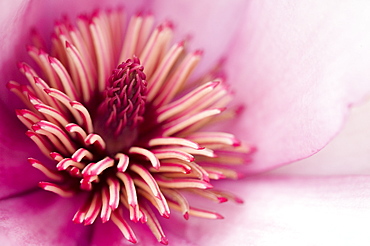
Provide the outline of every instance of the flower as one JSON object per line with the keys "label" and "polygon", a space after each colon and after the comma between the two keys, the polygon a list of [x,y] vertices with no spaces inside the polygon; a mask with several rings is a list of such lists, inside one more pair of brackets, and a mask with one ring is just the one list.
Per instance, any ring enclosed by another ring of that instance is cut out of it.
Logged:
{"label": "flower", "polygon": [[[237,97],[248,101],[248,111],[233,125],[233,130],[241,132],[246,139],[252,139],[259,148],[254,161],[247,168],[252,172],[258,172],[312,154],[323,146],[339,128],[348,105],[366,93],[366,84],[359,83],[366,81],[366,65],[369,57],[364,46],[367,40],[362,23],[368,23],[363,6],[341,4],[328,2],[324,4],[314,2],[289,4],[285,2],[277,6],[270,6],[260,2],[250,2],[245,9],[235,4],[240,12],[247,11],[248,22],[240,28],[238,36],[228,35],[216,45],[216,39],[209,48],[218,47],[219,53],[225,54],[224,46],[228,48],[228,58],[227,71],[235,88],[247,88],[246,92],[238,91]],[[24,242],[25,238],[30,243],[57,242],[66,244],[80,240],[87,234],[91,235],[91,242],[97,244],[103,240],[108,241],[116,235],[114,229],[104,232],[103,227],[91,232],[82,233],[74,227],[64,230],[66,222],[54,219],[57,213],[60,217],[73,205],[50,199],[40,202],[46,195],[37,192],[22,196],[17,192],[24,191],[41,178],[36,174],[27,179],[19,179],[19,166],[24,165],[19,160],[24,159],[33,149],[29,144],[23,154],[24,144],[20,143],[21,135],[15,131],[18,127],[6,108],[1,113],[2,122],[6,127],[1,127],[2,145],[2,159],[7,160],[1,168],[1,174],[9,173],[13,176],[1,175],[1,184],[7,188],[1,191],[3,196],[8,195],[8,199],[1,202],[2,220],[2,237],[11,242]],[[183,228],[191,228],[180,233],[174,229],[169,231],[177,245],[204,245],[213,241],[212,237],[230,242],[242,242],[245,234],[240,232],[249,226],[257,226],[248,235],[258,232],[258,221],[248,224],[248,206],[255,204],[257,208],[256,198],[262,197],[261,203],[273,205],[279,196],[274,196],[279,189],[270,189],[278,186],[270,177],[259,181],[263,188],[255,189],[258,193],[243,207],[236,210],[240,216],[235,216],[236,220],[224,220],[222,229],[235,233],[218,233],[216,225],[199,231],[199,226],[186,224]],[[6,48],[15,47],[20,33],[9,33],[2,50],[4,62],[14,61],[12,52],[7,52]],[[158,17],[167,8],[176,9],[177,4],[162,1],[148,3]],[[230,9],[234,6],[227,2],[228,9],[221,4],[214,7],[222,7],[220,13],[224,14],[222,20],[229,24],[228,29],[217,29],[223,33],[238,25],[238,21],[227,22],[226,9],[237,15]],[[11,26],[13,13],[0,15],[7,20],[3,22],[3,28],[16,27],[24,17],[18,18]],[[35,22],[49,12],[37,7],[43,15],[36,15],[32,6],[27,12],[26,18]],[[175,22],[181,18],[194,20],[188,14],[183,4],[172,18]],[[248,190],[254,188],[252,181],[240,188],[248,199]],[[2,66],[2,75],[6,78],[15,70]],[[354,80],[358,83],[351,90],[347,90],[346,84]],[[291,196],[285,196],[286,200],[282,199],[283,205],[292,204]],[[2,100],[12,102],[3,90],[1,96]],[[212,14],[212,8],[205,12],[200,8],[194,8],[204,14]],[[268,213],[278,222],[284,221],[282,217],[273,217],[275,213]],[[20,15],[27,8],[14,8]],[[283,178],[280,187],[291,184]],[[353,60],[362,61],[353,66],[349,66],[348,59],[353,65]],[[37,239],[26,235],[34,235],[34,231],[39,232]],[[327,42],[334,35],[337,43]],[[204,232],[208,229],[213,231],[212,236]],[[351,36],[343,34],[343,29],[350,32]],[[357,13],[350,19],[346,18],[352,13]],[[37,215],[42,212],[44,216],[42,220]],[[48,227],[48,233],[44,233],[46,223]],[[324,20],[324,25],[314,25]],[[294,199],[301,194],[296,191]],[[208,17],[212,21],[221,19]],[[60,236],[59,231],[67,232]],[[34,220],[42,223],[32,224]],[[224,40],[233,40],[232,44]],[[312,37],[310,41],[308,46],[307,40]],[[78,11],[78,6],[72,11]],[[298,78],[303,83],[297,83]],[[12,154],[7,153],[11,148]],[[275,209],[276,214],[281,210]],[[327,20],[322,16],[329,16]],[[203,223],[197,220],[196,224]],[[162,7],[156,10],[156,6]],[[34,14],[35,19],[30,17]]]}
{"label": "flower", "polygon": [[[42,72],[43,76],[23,61],[17,65],[27,79],[30,87],[11,80],[6,86],[13,92],[24,102],[28,109],[16,110],[17,117],[29,129],[26,134],[39,148],[41,152],[55,162],[56,169],[44,162],[31,158],[27,160],[53,182],[39,182],[40,187],[63,197],[70,197],[88,193],[84,204],[79,208],[72,220],[77,224],[93,225],[99,216],[104,224],[110,220],[119,228],[126,239],[134,244],[138,240],[128,221],[145,223],[160,243],[168,245],[168,241],[153,210],[165,218],[170,218],[170,209],[180,211],[187,220],[191,215],[210,219],[224,218],[217,213],[192,207],[184,192],[221,203],[231,199],[240,204],[242,200],[230,193],[213,189],[212,180],[228,178],[236,179],[241,175],[226,166],[245,162],[241,155],[251,153],[252,148],[243,144],[231,134],[217,131],[201,131],[200,129],[218,120],[223,120],[226,116],[219,116],[232,98],[221,78],[217,78],[217,69],[194,81],[194,87],[189,89],[187,83],[202,54],[200,50],[187,54],[183,40],[171,46],[172,26],[167,21],[153,30],[153,15],[136,14],[127,23],[124,10],[96,11],[91,15],[80,15],[75,26],[67,19],[56,23],[51,43],[53,55],[49,55],[41,37],[34,31],[33,35],[34,45],[27,47],[28,52]],[[234,116],[237,110],[228,113]]]}

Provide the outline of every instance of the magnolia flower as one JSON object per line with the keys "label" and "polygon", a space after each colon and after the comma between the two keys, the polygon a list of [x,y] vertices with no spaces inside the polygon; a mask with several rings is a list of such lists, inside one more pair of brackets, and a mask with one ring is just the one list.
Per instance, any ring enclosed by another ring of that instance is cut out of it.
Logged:
{"label": "magnolia flower", "polygon": [[[245,103],[248,108],[233,124],[233,133],[254,143],[258,148],[251,162],[244,169],[251,174],[265,171],[286,163],[306,157],[321,149],[338,131],[348,110],[348,106],[364,96],[369,90],[367,68],[370,57],[366,48],[369,38],[363,23],[369,23],[365,6],[361,6],[332,3],[289,4],[284,2],[277,6],[267,6],[262,2],[211,2],[184,3],[165,1],[145,2],[145,7],[151,9],[156,17],[173,19],[178,31],[192,34],[191,44],[204,46],[206,57],[199,73],[208,69],[220,57],[226,57],[226,70],[231,86],[236,89],[236,101]],[[319,244],[308,231],[305,223],[296,217],[307,210],[300,207],[311,203],[314,207],[307,211],[325,218],[319,224],[334,228],[334,232],[322,233],[316,229],[317,237],[325,236],[328,243],[338,231],[342,234],[331,242],[343,243],[347,239],[358,236],[356,230],[348,230],[351,234],[347,236],[341,232],[356,226],[337,227],[338,218],[326,214],[334,200],[339,207],[353,205],[339,198],[343,195],[337,189],[339,184],[346,188],[346,183],[355,180],[359,186],[352,185],[353,190],[345,192],[354,196],[354,209],[361,205],[360,196],[365,196],[362,190],[367,178],[313,178],[307,179],[279,177],[269,175],[220,185],[224,189],[233,191],[245,198],[245,205],[238,207],[227,205],[219,209],[228,219],[213,222],[192,218],[186,222],[176,218],[161,221],[167,236],[174,245],[211,245],[270,244],[276,240],[294,243],[294,232],[300,240]],[[1,176],[0,181],[1,241],[6,244],[63,245],[118,245],[126,243],[118,229],[112,224],[97,224],[92,227],[73,225],[70,219],[83,201],[63,199],[37,189],[36,184],[44,177],[23,162],[28,157],[37,155],[37,148],[22,135],[22,126],[18,124],[11,111],[19,106],[4,87],[0,92],[4,109],[1,113]],[[20,2],[12,2],[1,16],[3,25],[2,82],[15,78],[16,70],[9,65],[25,59],[20,48],[26,44],[24,30],[30,25],[42,26],[42,31],[48,33],[53,19],[61,12],[67,12],[71,15],[97,7],[86,3],[57,3],[47,1],[27,4]],[[345,210],[349,222],[357,222],[353,217],[360,219],[360,213],[352,210]],[[141,245],[151,245],[155,243],[154,237],[140,237]],[[128,13],[133,12],[136,6],[128,6]],[[315,222],[313,215],[308,222],[311,226]],[[145,228],[139,227],[142,235],[146,234]],[[313,195],[319,191],[324,195],[317,196]],[[72,4],[76,7],[70,10]]]}

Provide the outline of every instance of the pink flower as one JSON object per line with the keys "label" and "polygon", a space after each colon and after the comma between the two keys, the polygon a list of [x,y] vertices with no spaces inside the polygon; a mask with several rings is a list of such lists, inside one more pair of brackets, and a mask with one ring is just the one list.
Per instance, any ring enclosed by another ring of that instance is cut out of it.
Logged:
{"label": "pink flower", "polygon": [[[168,18],[174,20],[178,33],[192,33],[192,46],[205,47],[204,72],[217,58],[227,57],[227,67],[228,80],[236,91],[237,102],[243,102],[249,108],[232,126],[235,133],[259,146],[253,161],[245,167],[248,172],[255,173],[271,169],[283,164],[309,156],[324,146],[338,131],[348,110],[348,106],[364,96],[369,91],[368,70],[370,55],[366,46],[370,41],[365,28],[370,22],[365,11],[367,6],[361,6],[333,3],[284,3],[271,7],[261,2],[221,2],[173,3],[169,1],[145,2],[145,8],[150,8],[157,18]],[[326,217],[322,224],[335,229],[333,232],[318,234],[330,242],[331,236],[352,227],[338,227],[334,216],[327,215],[333,201],[340,208],[344,206],[358,208],[366,197],[364,190],[367,177],[321,178],[278,177],[269,175],[237,182],[226,183],[222,186],[236,191],[245,198],[246,204],[238,208],[228,206],[222,209],[228,219],[220,222],[203,221],[196,219],[184,222],[179,219],[171,223],[163,223],[169,239],[175,245],[222,245],[226,243],[233,245],[256,242],[260,245],[272,243],[272,239],[293,242],[292,233],[297,233],[297,238],[310,239],[307,226],[296,217],[306,211]],[[123,238],[116,228],[99,224],[92,229],[71,224],[69,220],[80,204],[71,204],[70,200],[58,198],[52,194],[36,191],[35,184],[44,178],[24,163],[25,159],[38,151],[23,135],[21,128],[10,112],[19,106],[5,88],[0,89],[2,103],[0,135],[2,139],[0,147],[1,152],[0,183],[2,187],[0,204],[1,218],[1,241],[8,244],[67,245],[72,243],[100,245],[119,244]],[[11,1],[1,15],[2,65],[2,81],[15,80],[16,73],[12,66],[16,61],[24,60],[25,31],[31,25],[49,23],[42,32],[49,33],[52,22],[59,13],[68,11],[71,15],[103,6],[79,3],[70,11],[70,6],[76,3],[34,2],[29,4]],[[338,210],[346,213],[347,222],[357,222],[353,217],[361,219],[358,210]],[[143,245],[154,244],[151,237],[140,238]],[[315,208],[301,209],[310,201]],[[351,195],[353,204],[341,197]],[[311,223],[315,221],[313,217],[302,217]],[[136,6],[129,6],[132,13]],[[349,230],[352,234],[358,231]],[[352,181],[351,186],[345,186]],[[111,1],[110,6],[116,3]]]}

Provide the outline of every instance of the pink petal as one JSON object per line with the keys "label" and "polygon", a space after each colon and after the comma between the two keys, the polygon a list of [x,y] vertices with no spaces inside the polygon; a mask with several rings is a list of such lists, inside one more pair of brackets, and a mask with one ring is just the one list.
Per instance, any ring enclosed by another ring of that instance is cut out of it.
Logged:
{"label": "pink petal", "polygon": [[240,27],[240,35],[231,47],[228,66],[230,80],[236,92],[239,101],[247,104],[247,110],[233,127],[233,131],[256,145],[258,149],[252,164],[246,168],[251,172],[262,171],[312,155],[324,146],[336,134],[348,112],[348,107],[362,98],[370,92],[370,33],[368,29],[370,25],[369,4],[362,1],[356,3],[332,1],[296,1],[284,0],[275,5],[264,1],[253,1],[249,4],[244,26]]}
{"label": "pink petal", "polygon": [[[358,176],[336,177],[331,178],[323,177],[290,178],[284,177],[265,176],[242,181],[237,187],[232,187],[245,199],[245,203],[239,207],[232,204],[222,204],[221,212],[226,218],[220,221],[211,221],[193,218],[186,222],[166,228],[168,234],[180,236],[192,244],[186,242],[174,244],[179,246],[190,245],[295,245],[370,245],[368,230],[370,223],[370,177]],[[233,184],[229,183],[230,189]]]}
{"label": "pink petal", "polygon": [[72,221],[73,216],[79,205],[82,199],[63,199],[51,193],[40,191],[27,194],[21,197],[4,200],[0,200],[0,242],[4,245],[87,245],[88,235],[89,228],[79,225],[75,225]]}
{"label": "pink petal", "polygon": [[0,168],[0,198],[7,196],[33,188],[37,186],[38,181],[45,179],[44,175],[31,166],[27,161],[27,159],[31,154],[35,159],[41,156],[40,152],[36,146],[24,133],[26,130],[15,116],[9,117],[10,114],[2,103],[0,103],[1,110],[0,111]]}
{"label": "pink petal", "polygon": [[370,101],[367,101],[366,103],[353,108],[349,117],[349,119],[346,123],[343,130],[323,149],[316,154],[310,157],[283,167],[273,171],[275,173],[293,175],[353,175],[360,174],[364,175],[370,174]]}

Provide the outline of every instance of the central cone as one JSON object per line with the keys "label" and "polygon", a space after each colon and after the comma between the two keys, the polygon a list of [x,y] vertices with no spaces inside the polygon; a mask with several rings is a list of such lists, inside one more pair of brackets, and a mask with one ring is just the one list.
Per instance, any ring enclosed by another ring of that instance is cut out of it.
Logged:
{"label": "central cone", "polygon": [[147,88],[146,76],[143,71],[143,67],[138,58],[134,57],[134,58],[121,63],[112,73],[107,82],[107,87],[104,92],[102,101],[99,106],[94,121],[94,128],[96,132],[103,137],[107,145],[107,150],[109,154],[114,154],[118,152],[124,151],[130,148],[137,137],[138,133],[138,127],[143,120],[143,116],[145,109]]}

